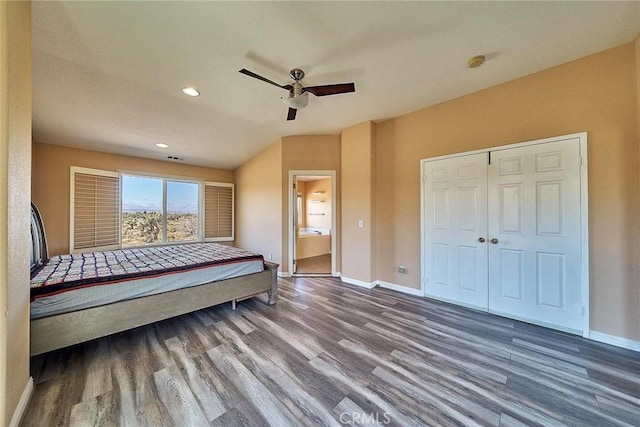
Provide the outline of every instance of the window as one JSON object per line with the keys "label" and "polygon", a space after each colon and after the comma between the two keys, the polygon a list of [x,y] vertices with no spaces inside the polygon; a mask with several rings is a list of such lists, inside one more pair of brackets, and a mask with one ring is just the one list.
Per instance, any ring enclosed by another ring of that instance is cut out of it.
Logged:
{"label": "window", "polygon": [[301,195],[297,195],[296,200],[296,209],[297,223],[298,227],[302,227],[303,225],[303,218],[304,220],[303,213],[303,199]]}
{"label": "window", "polygon": [[199,202],[199,183],[187,182],[167,181],[167,210],[167,242],[190,241],[199,240],[199,228],[198,224]]}
{"label": "window", "polygon": [[105,250],[118,248],[120,241],[119,237],[120,231],[120,179],[119,174],[112,172],[72,167],[71,174],[70,214],[71,219],[70,236],[70,248],[72,252],[85,249]]}
{"label": "window", "polygon": [[164,241],[163,188],[163,179],[157,178],[138,176],[122,175],[122,247],[140,246],[160,243]]}
{"label": "window", "polygon": [[234,185],[229,183],[204,182],[163,177],[111,172],[72,167],[71,206],[71,251],[101,250],[195,241],[233,241],[234,216]]}
{"label": "window", "polygon": [[127,247],[200,240],[199,231],[199,195],[200,183],[191,181],[181,181],[164,178],[122,174],[122,247]]}

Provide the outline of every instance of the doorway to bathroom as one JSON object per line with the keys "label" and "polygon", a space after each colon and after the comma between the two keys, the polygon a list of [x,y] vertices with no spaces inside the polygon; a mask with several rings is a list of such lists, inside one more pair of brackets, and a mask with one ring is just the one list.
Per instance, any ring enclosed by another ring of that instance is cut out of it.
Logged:
{"label": "doorway to bathroom", "polygon": [[335,223],[336,200],[335,183],[335,171],[290,171],[289,181],[291,190],[289,204],[290,209],[289,228],[289,272],[296,276],[328,276],[335,275],[335,256],[336,252]]}

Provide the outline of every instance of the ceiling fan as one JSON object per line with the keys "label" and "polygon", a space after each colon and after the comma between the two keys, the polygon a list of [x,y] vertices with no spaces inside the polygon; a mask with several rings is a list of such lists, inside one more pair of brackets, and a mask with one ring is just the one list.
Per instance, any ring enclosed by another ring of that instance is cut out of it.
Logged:
{"label": "ceiling fan", "polygon": [[344,93],[355,92],[355,83],[347,83],[304,87],[300,82],[304,78],[305,74],[303,70],[295,68],[290,71],[290,75],[294,82],[293,84],[283,85],[278,84],[264,77],[245,69],[241,69],[239,72],[246,75],[276,86],[289,91],[289,96],[286,98],[281,98],[289,107],[287,116],[287,120],[295,120],[296,116],[297,110],[306,107],[308,103],[308,94],[311,93],[316,96],[324,96]]}

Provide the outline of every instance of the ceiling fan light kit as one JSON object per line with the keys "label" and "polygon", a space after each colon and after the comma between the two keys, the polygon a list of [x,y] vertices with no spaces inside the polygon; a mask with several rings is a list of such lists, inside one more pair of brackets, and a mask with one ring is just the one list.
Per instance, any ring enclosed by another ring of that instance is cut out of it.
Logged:
{"label": "ceiling fan light kit", "polygon": [[281,98],[283,102],[289,106],[290,108],[299,109],[306,107],[309,101],[308,91],[300,95],[294,95],[293,97]]}
{"label": "ceiling fan light kit", "polygon": [[299,82],[304,78],[305,74],[303,70],[295,68],[290,71],[290,75],[294,82],[289,85],[280,85],[264,77],[245,69],[242,69],[238,72],[289,91],[289,96],[281,98],[283,102],[289,106],[287,117],[287,121],[295,120],[297,110],[307,106],[309,98],[307,93],[311,93],[316,96],[324,96],[344,93],[355,92],[355,83],[349,83],[326,85],[305,87]]}

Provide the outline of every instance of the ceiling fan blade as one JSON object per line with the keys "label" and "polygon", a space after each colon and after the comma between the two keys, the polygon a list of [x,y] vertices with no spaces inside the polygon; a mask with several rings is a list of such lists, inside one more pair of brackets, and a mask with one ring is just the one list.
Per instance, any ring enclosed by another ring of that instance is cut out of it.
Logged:
{"label": "ceiling fan blade", "polygon": [[287,117],[287,121],[295,120],[297,111],[297,109],[289,108],[288,111]]}
{"label": "ceiling fan blade", "polygon": [[302,92],[309,92],[317,96],[323,96],[339,94],[344,93],[355,92],[355,83],[344,83],[342,84],[337,84],[316,86],[304,87]]}
{"label": "ceiling fan blade", "polygon": [[293,89],[291,85],[280,85],[268,79],[250,71],[246,69],[240,69],[239,72],[246,75],[257,79],[273,85],[287,90]]}

